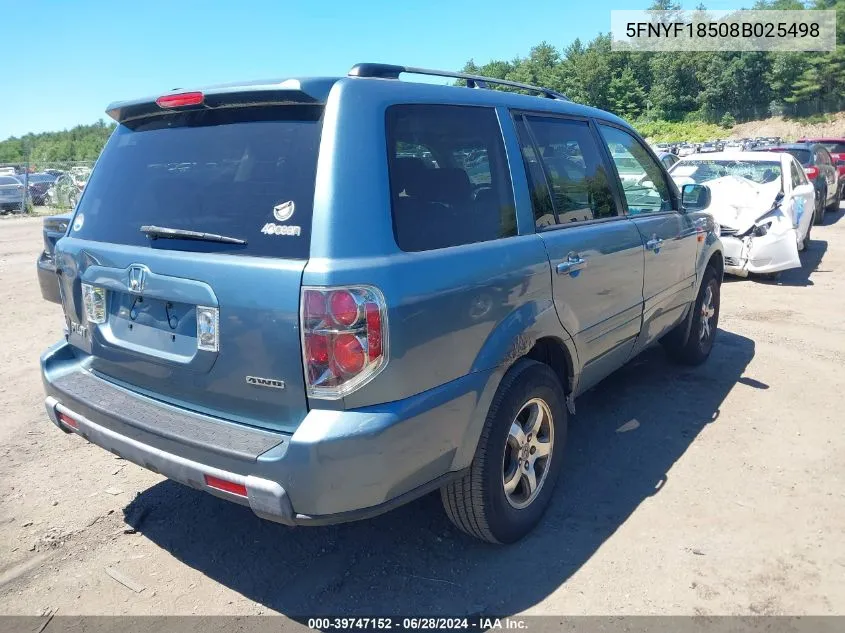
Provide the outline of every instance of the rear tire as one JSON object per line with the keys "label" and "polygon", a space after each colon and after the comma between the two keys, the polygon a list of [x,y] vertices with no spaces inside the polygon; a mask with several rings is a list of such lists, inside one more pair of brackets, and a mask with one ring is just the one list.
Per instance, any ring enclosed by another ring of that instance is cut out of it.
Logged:
{"label": "rear tire", "polygon": [[513,366],[504,377],[491,403],[472,464],[465,475],[441,488],[441,499],[447,515],[454,525],[467,534],[491,543],[512,543],[526,535],[540,520],[550,501],[562,463],[568,423],[564,391],[557,376],[549,366],[529,359],[521,359]]}
{"label": "rear tire", "polygon": [[[686,319],[660,340],[669,357],[677,362],[688,365],[699,365],[709,357],[717,333],[720,301],[720,285],[716,271],[709,265],[705,270],[699,292],[688,318],[691,322]],[[689,334],[685,336],[688,326]]]}
{"label": "rear tire", "polygon": [[819,195],[816,199],[816,205],[814,210],[814,214],[813,223],[817,225],[823,224],[824,220],[824,195]]}
{"label": "rear tire", "polygon": [[826,204],[826,197],[823,198],[823,203],[825,203],[824,211],[834,211],[838,210],[839,204],[839,196],[837,191],[834,196],[833,200],[828,204]]}

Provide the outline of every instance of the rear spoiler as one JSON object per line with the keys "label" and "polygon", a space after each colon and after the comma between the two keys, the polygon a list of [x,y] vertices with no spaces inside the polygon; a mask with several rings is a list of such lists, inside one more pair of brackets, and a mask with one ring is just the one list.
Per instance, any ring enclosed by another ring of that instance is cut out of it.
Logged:
{"label": "rear spoiler", "polygon": [[[177,89],[163,95],[130,101],[114,102],[107,107],[106,113],[118,123],[164,115],[177,111],[185,110],[264,106],[269,105],[320,105],[324,104],[336,78],[315,78],[304,80],[290,79],[280,82],[261,81],[252,83],[217,86],[195,91]],[[199,95],[199,99],[189,105],[177,107],[164,107],[158,103],[181,94]]]}

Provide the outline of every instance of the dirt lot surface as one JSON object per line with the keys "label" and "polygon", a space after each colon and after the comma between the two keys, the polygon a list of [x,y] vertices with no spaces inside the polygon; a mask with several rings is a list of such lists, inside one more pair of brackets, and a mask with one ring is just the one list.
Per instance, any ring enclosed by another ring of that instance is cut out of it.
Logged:
{"label": "dirt lot surface", "polygon": [[732,128],[731,138],[742,138],[764,136],[779,136],[791,142],[802,137],[831,137],[838,138],[842,136],[842,131],[845,124],[845,113],[840,112],[831,115],[828,121],[817,123],[809,123],[805,120],[798,121],[776,117],[739,124]]}
{"label": "dirt lot surface", "polygon": [[778,284],[734,279],[724,283],[719,337],[708,364],[696,369],[673,367],[655,347],[578,400],[567,448],[568,457],[552,505],[539,529],[515,547],[492,547],[464,537],[450,526],[433,495],[378,518],[345,526],[291,529],[257,519],[250,511],[162,479],[52,426],[46,418],[37,361],[41,351],[61,336],[61,308],[41,301],[33,264],[41,247],[39,218],[0,220],[0,321],[10,326],[0,351],[0,576],[0,614],[42,614],[57,608],[60,614],[386,614],[493,613],[611,614],[845,614],[845,221],[841,210],[816,229],[802,269],[785,273]]}

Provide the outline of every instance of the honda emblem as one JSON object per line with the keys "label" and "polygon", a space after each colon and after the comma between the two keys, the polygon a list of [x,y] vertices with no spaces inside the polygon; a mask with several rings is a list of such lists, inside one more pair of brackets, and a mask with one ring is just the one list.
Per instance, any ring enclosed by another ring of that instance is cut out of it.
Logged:
{"label": "honda emblem", "polygon": [[131,266],[129,270],[129,290],[135,292],[142,292],[145,286],[147,269],[142,266]]}

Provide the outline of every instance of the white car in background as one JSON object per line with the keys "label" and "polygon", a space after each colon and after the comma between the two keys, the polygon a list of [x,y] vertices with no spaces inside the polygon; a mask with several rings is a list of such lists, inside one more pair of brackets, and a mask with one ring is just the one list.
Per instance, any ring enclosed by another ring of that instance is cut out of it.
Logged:
{"label": "white car in background", "polygon": [[800,165],[791,154],[772,152],[722,152],[687,157],[675,164],[669,172],[679,188],[686,184],[706,184],[711,192],[711,202],[706,209],[720,226],[720,235],[724,248],[726,273],[747,277],[749,273],[771,276],[779,272],[801,266],[798,252],[808,247],[813,220],[814,189]]}

